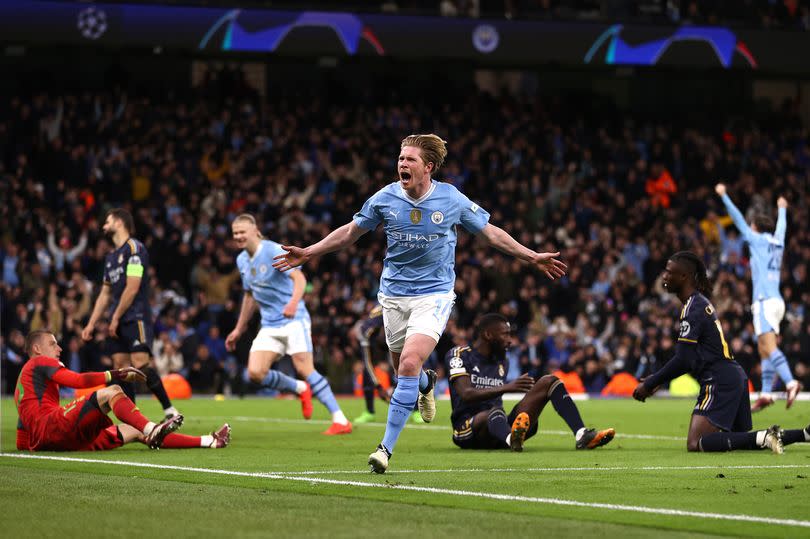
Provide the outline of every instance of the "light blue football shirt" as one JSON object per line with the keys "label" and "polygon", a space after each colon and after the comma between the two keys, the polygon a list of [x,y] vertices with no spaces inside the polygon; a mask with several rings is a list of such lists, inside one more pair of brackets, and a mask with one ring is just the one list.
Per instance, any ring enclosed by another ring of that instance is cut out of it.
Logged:
{"label": "light blue football shirt", "polygon": [[727,195],[722,195],[722,199],[732,219],[749,247],[751,258],[751,270],[753,285],[753,302],[769,299],[782,297],[779,289],[782,258],[785,244],[786,222],[786,208],[779,208],[775,233],[763,232],[754,232],[746,222],[742,214]]}
{"label": "light blue football shirt", "polygon": [[283,316],[282,312],[284,307],[291,299],[294,287],[293,282],[288,272],[281,272],[272,267],[275,256],[286,253],[278,244],[269,240],[262,240],[256,252],[252,258],[246,250],[241,252],[237,258],[237,266],[240,272],[244,290],[251,293],[259,306],[261,317],[261,327],[281,327],[294,320],[309,320],[309,315],[303,299],[299,302],[295,317],[291,319]]}
{"label": "light blue football shirt", "polygon": [[418,200],[412,198],[404,191],[399,182],[389,184],[370,197],[354,217],[354,222],[363,229],[372,230],[382,223],[387,239],[387,250],[384,260],[380,291],[386,296],[405,297],[451,292],[454,288],[455,275],[454,267],[457,238],[456,226],[460,225],[470,232],[477,235],[489,222],[489,213],[471,201],[451,184],[431,180],[431,185],[427,193]]}

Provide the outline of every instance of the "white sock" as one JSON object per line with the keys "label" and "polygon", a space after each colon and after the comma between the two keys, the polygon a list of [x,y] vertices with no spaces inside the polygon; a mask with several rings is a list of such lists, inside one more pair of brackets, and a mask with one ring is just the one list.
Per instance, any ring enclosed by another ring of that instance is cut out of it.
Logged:
{"label": "white sock", "polygon": [[214,439],[212,435],[204,435],[199,438],[201,438],[200,447],[209,448],[215,448]]}
{"label": "white sock", "polygon": [[810,442],[810,429],[806,428],[807,429],[803,429],[803,431],[804,437],[806,442]]}
{"label": "white sock", "polygon": [[576,432],[575,436],[575,440],[578,441],[579,441],[584,434],[586,430],[584,427],[582,427]]}
{"label": "white sock", "polygon": [[510,445],[511,439],[511,434],[512,433],[508,434],[505,440],[506,445]]}
{"label": "white sock", "polygon": [[756,436],[756,444],[760,447],[764,447],[766,431],[757,431]]}
{"label": "white sock", "polygon": [[338,410],[332,414],[332,420],[334,423],[338,423],[344,425],[348,423],[349,422],[342,411],[343,410]]}
{"label": "white sock", "polygon": [[149,436],[149,435],[156,426],[156,424],[155,423],[150,421],[145,426],[142,432],[145,436]]}
{"label": "white sock", "polygon": [[179,415],[179,413],[175,407],[174,406],[170,406],[170,407],[164,409],[164,415]]}
{"label": "white sock", "polygon": [[300,395],[301,394],[306,390],[308,386],[307,383],[301,380],[296,380],[296,393]]}

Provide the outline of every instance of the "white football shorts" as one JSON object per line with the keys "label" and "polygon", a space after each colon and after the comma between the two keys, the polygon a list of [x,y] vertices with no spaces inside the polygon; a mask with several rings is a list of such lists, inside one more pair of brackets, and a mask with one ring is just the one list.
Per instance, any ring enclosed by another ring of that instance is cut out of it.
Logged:
{"label": "white football shorts", "polygon": [[779,326],[785,314],[785,304],[782,298],[770,298],[757,301],[752,304],[752,311],[755,333],[757,337],[768,332],[773,332],[778,335],[781,332]]}
{"label": "white football shorts", "polygon": [[253,341],[250,352],[263,351],[270,351],[283,355],[287,354],[292,355],[304,352],[313,352],[311,333],[311,322],[308,318],[300,320],[292,320],[283,326],[275,327],[262,327]]}
{"label": "white football shorts", "polygon": [[391,352],[400,353],[403,349],[405,340],[411,335],[416,334],[426,335],[438,342],[445,328],[457,296],[451,291],[446,293],[409,297],[391,297],[378,293],[378,301],[382,307],[386,341]]}

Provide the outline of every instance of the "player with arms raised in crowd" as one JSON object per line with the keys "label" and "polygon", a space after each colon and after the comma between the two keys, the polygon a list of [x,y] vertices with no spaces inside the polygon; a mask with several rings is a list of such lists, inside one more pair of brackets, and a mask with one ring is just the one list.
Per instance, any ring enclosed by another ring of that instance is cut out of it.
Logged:
{"label": "player with arms raised in crowd", "polygon": [[[21,450],[80,451],[113,449],[134,441],[144,443],[153,449],[166,448],[224,448],[230,443],[230,426],[226,423],[212,434],[201,436],[190,436],[173,433],[183,422],[182,415],[172,415],[159,424],[148,421],[117,384],[121,382],[143,382],[146,375],[131,366],[104,372],[77,373],[65,368],[60,360],[61,348],[53,334],[45,330],[37,330],[30,333],[25,339],[25,351],[29,358],[19,376],[14,396],[18,412],[17,437],[17,448]],[[106,383],[112,385],[76,399],[63,407],[59,407],[59,387],[88,388]],[[115,426],[107,415],[112,411],[122,423]]]}
{"label": "player with arms raised in crowd", "polygon": [[431,179],[441,166],[447,154],[446,142],[434,134],[408,136],[402,141],[397,168],[399,180],[384,187],[367,200],[351,222],[336,229],[319,242],[305,248],[284,246],[286,253],[278,257],[276,267],[285,270],[304,264],[308,260],[349,246],[370,230],[382,224],[387,238],[387,248],[378,299],[382,306],[386,340],[398,373],[398,384],[392,396],[383,440],[367,461],[375,473],[384,473],[397,441],[418,399],[424,421],[431,422],[435,415],[435,402],[430,379],[421,367],[432,352],[444,330],[455,299],[454,288],[455,277],[454,266],[458,224],[500,250],[535,266],[551,279],[563,276],[567,266],[556,258],[560,253],[538,253],[522,245],[501,229],[489,223],[489,214],[450,184]]}
{"label": "player with arms raised in crowd", "polygon": [[775,453],[783,453],[783,445],[810,441],[810,429],[782,430],[777,424],[765,430],[750,432],[752,420],[749,402],[747,377],[743,369],[734,359],[714,308],[709,300],[711,288],[704,263],[694,253],[683,251],[674,254],[667,262],[661,283],[668,292],[677,296],[683,304],[680,316],[680,329],[674,357],[659,370],[640,382],[634,391],[633,397],[642,402],[653,394],[659,386],[689,372],[700,384],[701,388],[691,419],[687,440],[687,451],[717,452],[735,450],[752,450],[769,448]]}
{"label": "player with arms raised in crowd", "polygon": [[[232,352],[258,306],[261,316],[261,328],[251,346],[248,363],[248,374],[252,382],[277,390],[295,393],[301,398],[304,418],[309,419],[313,413],[311,399],[314,395],[331,413],[333,424],[323,433],[327,435],[347,434],[352,432],[352,426],[341,410],[328,382],[314,367],[310,317],[302,298],[306,287],[306,277],[298,268],[286,275],[273,267],[274,257],[284,252],[278,244],[263,238],[252,215],[243,214],[236,217],[232,224],[232,234],[237,245],[242,251],[237,258],[237,265],[240,272],[244,290],[243,302],[236,326],[226,339],[226,347]],[[290,354],[297,373],[306,379],[306,383],[271,369],[272,364],[285,354]]]}
{"label": "player with arms raised in crowd", "polygon": [[[536,381],[526,373],[509,382],[505,382],[508,371],[506,352],[510,344],[511,328],[507,319],[500,314],[490,313],[481,317],[476,328],[476,339],[472,346],[460,346],[450,350],[445,359],[449,373],[452,408],[453,442],[463,449],[510,449],[518,452],[523,450],[524,441],[537,433],[540,413],[549,401],[574,434],[576,449],[592,449],[608,444],[615,435],[614,429],[586,429],[576,406],[561,381],[553,375],[546,375]],[[525,397],[506,415],[503,407],[502,394],[510,392],[526,393]]]}
{"label": "player with arms raised in crowd", "polygon": [[785,407],[790,408],[801,389],[800,381],[794,379],[785,355],[777,346],[777,337],[785,311],[785,304],[779,289],[782,257],[785,245],[787,201],[783,196],[777,200],[778,215],[774,233],[774,225],[771,217],[761,212],[754,215],[750,226],[727,194],[726,185],[718,183],[716,189],[736,226],[749,247],[751,259],[751,270],[753,290],[752,311],[754,327],[757,338],[758,350],[761,359],[762,385],[760,396],[753,406],[752,411],[756,412],[774,403],[772,392],[774,379],[777,374],[786,386],[787,398]]}
{"label": "player with arms raised in crowd", "polygon": [[[152,315],[149,300],[150,291],[148,274],[149,260],[148,252],[142,243],[131,237],[134,232],[134,220],[127,210],[119,208],[108,211],[102,230],[113,242],[115,250],[106,255],[102,287],[89,320],[82,332],[82,338],[86,341],[92,340],[96,324],[110,304],[112,311],[109,327],[108,347],[112,355],[114,368],[119,369],[129,366],[133,366],[145,373],[147,385],[160,402],[166,417],[179,414],[173,406],[157,372],[150,364],[153,333]],[[135,400],[135,386],[128,382],[118,381],[130,400]]]}

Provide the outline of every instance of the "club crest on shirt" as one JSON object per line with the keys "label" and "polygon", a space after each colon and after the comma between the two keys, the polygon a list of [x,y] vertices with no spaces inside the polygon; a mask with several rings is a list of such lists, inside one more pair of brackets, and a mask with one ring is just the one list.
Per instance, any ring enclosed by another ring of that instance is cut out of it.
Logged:
{"label": "club crest on shirt", "polygon": [[441,224],[443,221],[444,217],[443,213],[439,211],[436,211],[432,213],[431,217],[431,221],[435,224]]}
{"label": "club crest on shirt", "polygon": [[118,259],[118,264],[122,264],[123,262],[123,253],[120,253]]}
{"label": "club crest on shirt", "polygon": [[682,321],[681,322],[680,333],[680,337],[686,337],[689,333],[691,329],[690,323],[685,320],[684,320]]}
{"label": "club crest on shirt", "polygon": [[255,277],[256,275],[256,270],[255,268],[251,268],[250,272],[251,274],[251,276]]}
{"label": "club crest on shirt", "polygon": [[410,219],[413,224],[417,224],[421,221],[422,215],[422,214],[421,210],[417,209],[412,209],[410,212]]}
{"label": "club crest on shirt", "polygon": [[259,268],[260,273],[262,273],[263,274],[267,272],[267,267],[265,264],[261,264]]}
{"label": "club crest on shirt", "polygon": [[499,364],[498,368],[498,372],[499,376],[503,377],[504,375],[504,368],[502,364]]}

